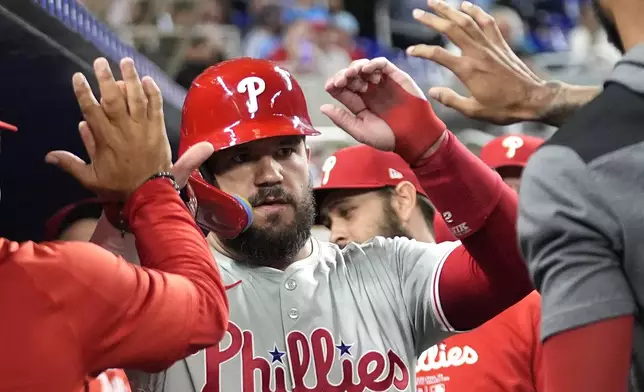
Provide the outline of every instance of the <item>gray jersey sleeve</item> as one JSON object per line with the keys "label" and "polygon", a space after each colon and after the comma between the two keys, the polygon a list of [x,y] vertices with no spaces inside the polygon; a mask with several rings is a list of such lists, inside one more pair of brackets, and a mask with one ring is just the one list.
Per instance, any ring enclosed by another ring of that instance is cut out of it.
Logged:
{"label": "gray jersey sleeve", "polygon": [[390,261],[400,281],[403,299],[409,319],[415,333],[415,348],[418,355],[454,332],[443,314],[438,293],[438,284],[442,265],[454,249],[460,246],[460,242],[445,242],[440,244],[424,243],[404,238],[397,238],[393,239],[382,239],[387,247]]}
{"label": "gray jersey sleeve", "polygon": [[524,172],[521,184],[520,210],[518,226],[520,245],[536,287],[542,295],[542,340],[561,332],[605,319],[631,314],[634,310],[634,300],[620,265],[620,259],[617,253],[620,248],[620,228],[608,202],[597,192],[601,190],[588,167],[575,152],[567,147],[549,145],[544,147],[535,154]]}

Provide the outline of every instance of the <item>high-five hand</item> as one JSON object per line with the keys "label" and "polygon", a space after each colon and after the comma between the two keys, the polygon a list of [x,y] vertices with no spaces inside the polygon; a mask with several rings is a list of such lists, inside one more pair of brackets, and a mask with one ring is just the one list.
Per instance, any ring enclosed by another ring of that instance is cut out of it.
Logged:
{"label": "high-five hand", "polygon": [[461,49],[461,55],[454,55],[442,47],[419,44],[408,48],[407,53],[412,56],[423,58],[433,61],[452,71],[469,90],[472,97],[463,97],[448,87],[435,87],[430,90],[430,96],[447,106],[461,112],[467,116],[499,124],[507,124],[527,120],[535,120],[541,118],[543,112],[556,93],[556,84],[549,84],[534,74],[512,51],[504,39],[494,19],[477,6],[465,1],[459,10],[440,0],[429,0],[428,5],[435,13],[426,12],[419,9],[414,10],[413,17],[426,26],[443,34],[454,44]]}
{"label": "high-five hand", "polygon": [[96,99],[85,77],[79,73],[73,75],[73,87],[85,121],[80,123],[79,130],[90,159],[89,165],[69,151],[52,151],[46,157],[47,162],[58,166],[75,177],[87,188],[96,192],[102,196],[116,200],[124,200],[152,175],[162,172],[167,172],[172,168],[170,146],[167,138],[163,114],[161,93],[155,82],[149,77],[139,78],[132,59],[128,58],[123,59],[120,65],[124,80],[120,87],[115,80],[106,59],[100,58],[94,62],[94,71],[99,83],[101,97],[100,104]]}
{"label": "high-five hand", "polygon": [[444,123],[437,118],[425,96],[410,76],[396,67],[393,63],[384,58],[378,58],[371,60],[364,59],[355,61],[347,68],[340,71],[326,83],[325,88],[334,98],[344,105],[347,109],[332,105],[324,105],[321,109],[333,122],[352,136],[358,141],[382,150],[396,152],[411,164],[415,164],[420,158],[429,153],[431,147],[437,144],[446,129]]}

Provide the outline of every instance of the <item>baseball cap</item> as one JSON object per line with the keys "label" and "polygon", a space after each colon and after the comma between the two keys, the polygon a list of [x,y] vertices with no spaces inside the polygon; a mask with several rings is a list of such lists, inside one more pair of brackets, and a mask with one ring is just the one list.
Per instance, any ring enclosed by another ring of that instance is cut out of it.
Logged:
{"label": "baseball cap", "polygon": [[398,155],[392,152],[385,152],[366,145],[358,145],[339,150],[326,159],[322,167],[322,178],[320,186],[313,189],[318,207],[330,190],[341,190],[376,189],[397,185],[403,181],[408,181],[413,184],[417,192],[421,195],[427,197],[416,176],[409,165]]}
{"label": "baseball cap", "polygon": [[525,167],[532,154],[537,150],[540,145],[544,143],[544,139],[532,136],[519,134],[513,135],[505,135],[494,139],[481,148],[480,157],[487,165],[493,169],[497,169],[503,167]]}

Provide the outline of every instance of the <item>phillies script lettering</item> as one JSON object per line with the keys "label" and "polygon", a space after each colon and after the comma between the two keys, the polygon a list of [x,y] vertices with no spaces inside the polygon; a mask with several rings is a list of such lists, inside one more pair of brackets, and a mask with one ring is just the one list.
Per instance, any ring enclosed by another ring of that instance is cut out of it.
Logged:
{"label": "phillies script lettering", "polygon": [[440,345],[435,345],[421,354],[418,359],[417,364],[416,371],[426,371],[437,370],[442,368],[457,367],[464,365],[474,365],[478,360],[478,354],[474,349],[466,345],[462,348],[457,346],[452,347],[448,350],[446,344],[438,344]]}
{"label": "phillies script lettering", "polygon": [[[238,392],[230,387],[241,382],[240,392],[287,392],[343,392],[388,391],[393,387],[401,391],[405,390],[409,387],[410,379],[408,368],[403,360],[391,350],[384,354],[372,351],[364,353],[357,358],[349,352],[351,345],[347,345],[343,342],[334,342],[332,334],[328,330],[321,328],[315,330],[308,336],[298,331],[292,331],[287,335],[286,350],[282,353],[276,347],[273,352],[268,351],[273,357],[273,367],[269,360],[256,353],[253,332],[246,330],[242,331],[236,324],[229,322],[228,333],[231,337],[230,344],[225,347],[216,346],[207,349],[207,382],[204,392]],[[221,366],[241,355],[240,368],[234,368],[232,363]],[[286,366],[290,367],[293,382],[287,381]],[[331,373],[335,361],[340,361],[336,372]],[[315,376],[315,382],[308,379],[305,384],[306,375]],[[261,389],[255,389],[256,384],[261,385]],[[274,379],[274,389],[270,384]],[[329,379],[336,379],[335,383]]]}

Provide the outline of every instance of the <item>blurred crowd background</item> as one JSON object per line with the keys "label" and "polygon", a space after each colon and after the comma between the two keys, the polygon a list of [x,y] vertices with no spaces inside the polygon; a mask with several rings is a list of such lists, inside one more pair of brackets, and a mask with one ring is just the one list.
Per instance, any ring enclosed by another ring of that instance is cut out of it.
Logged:
{"label": "blurred crowd background", "polygon": [[[171,116],[167,110],[168,129],[176,132],[182,97],[192,81],[204,69],[227,59],[244,56],[275,60],[294,74],[304,90],[313,124],[322,132],[322,136],[311,138],[314,183],[320,180],[321,166],[325,159],[337,149],[352,143],[351,139],[320,113],[319,106],[333,101],[323,88],[326,79],[355,59],[384,56],[411,75],[425,91],[433,86],[449,86],[466,95],[465,90],[450,72],[431,62],[406,56],[404,50],[410,45],[420,43],[440,45],[455,52],[459,50],[436,32],[427,29],[412,19],[413,8],[427,8],[425,0],[75,0],[33,0],[44,8],[59,14],[69,25],[89,23],[72,12],[67,13],[66,3],[80,3],[96,18],[115,33],[120,40],[134,48],[160,68],[162,91],[173,92],[164,98],[176,108]],[[511,48],[540,76],[578,84],[600,84],[620,56],[609,43],[594,14],[590,0],[470,0],[493,15]],[[505,127],[476,122],[434,102],[435,110],[452,131],[474,152],[494,137],[507,133],[525,133],[547,138],[555,130],[543,125],[526,123]],[[54,200],[42,207],[43,213],[62,201]],[[446,0],[456,6],[460,6],[460,0]],[[102,50],[111,50],[107,40]],[[15,67],[25,68],[25,62],[20,62]],[[27,115],[22,125],[30,121]],[[5,173],[5,182],[11,181]]]}
{"label": "blurred crowd background", "polygon": [[[325,136],[315,143],[314,158],[318,164],[334,149],[349,142],[318,110],[319,106],[331,101],[322,88],[327,77],[357,58],[385,56],[409,73],[425,89],[435,85],[458,86],[458,82],[449,72],[430,62],[406,57],[403,49],[418,42],[438,44],[457,51],[437,33],[426,29],[412,20],[411,12],[415,7],[426,8],[425,0],[114,0],[82,0],[83,4],[116,32],[123,41],[130,44],[157,64],[181,86],[188,88],[192,80],[207,67],[230,58],[244,56],[271,59],[280,63],[294,74],[304,88],[314,125],[323,127]],[[472,0],[496,18],[506,39],[513,49],[536,73],[566,81],[583,84],[600,82],[619,57],[619,53],[609,45],[594,15],[589,0]],[[530,124],[521,124],[511,129],[476,123],[444,108],[436,107],[437,111],[448,124],[471,148],[476,149],[496,135],[506,132],[524,132],[545,135],[553,130]],[[458,6],[458,0],[448,0]]]}

